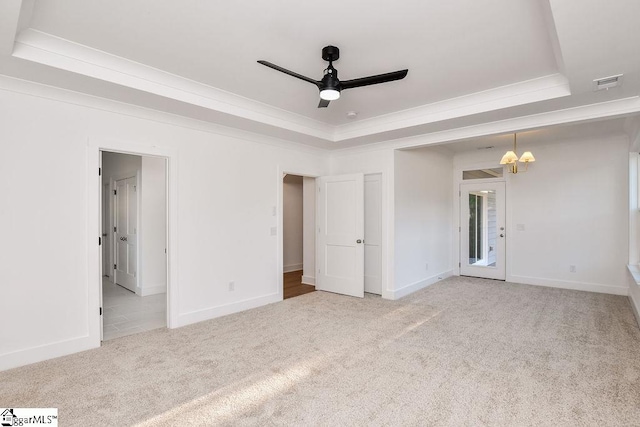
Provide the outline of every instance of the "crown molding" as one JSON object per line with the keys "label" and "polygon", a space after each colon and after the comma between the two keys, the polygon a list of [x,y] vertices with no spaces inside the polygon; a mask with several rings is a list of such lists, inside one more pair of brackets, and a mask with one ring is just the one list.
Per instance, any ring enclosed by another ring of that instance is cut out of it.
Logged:
{"label": "crown molding", "polygon": [[337,127],[255,101],[188,79],[33,29],[26,29],[19,34],[14,45],[13,56],[22,59],[99,79],[234,116],[331,142],[336,142],[429,123],[571,95],[567,80],[562,74],[555,74],[446,100]]}
{"label": "crown molding", "polygon": [[29,61],[80,74],[198,106],[330,141],[333,141],[333,126],[218,89],[210,86],[151,67],[30,28],[21,32],[16,39],[12,56]]}
{"label": "crown molding", "polygon": [[104,98],[60,88],[40,83],[3,75],[0,74],[0,91],[15,93],[67,104],[80,106],[128,117],[189,129],[272,146],[293,151],[314,154],[324,158],[329,154],[326,149],[289,141],[274,137],[196,119]]}
{"label": "crown molding", "polygon": [[[440,143],[486,135],[504,133],[519,130],[638,112],[638,97],[633,97],[454,129],[342,149],[335,143],[423,125],[572,95],[568,80],[563,74],[558,73],[421,106],[340,126],[333,126],[188,79],[32,29],[26,29],[17,36],[13,48],[14,57],[38,63],[172,99],[244,120],[301,136],[307,136],[329,143],[324,147],[334,152],[356,152],[386,147],[403,148]],[[216,123],[177,115],[152,106],[141,107],[60,89],[44,97],[138,117],[147,118],[186,127],[233,135],[253,140],[261,139],[275,145],[303,145],[286,142],[275,135],[270,136],[239,129],[227,118],[216,119]],[[55,88],[42,84],[39,93],[51,93]]]}
{"label": "crown molding", "polygon": [[340,141],[385,132],[437,122],[485,112],[553,99],[570,95],[568,79],[560,74],[551,75],[454,98],[394,113],[340,126],[336,128],[335,140]]}
{"label": "crown molding", "polygon": [[332,151],[332,155],[349,155],[383,149],[403,149],[423,147],[490,135],[497,135],[557,125],[590,121],[618,117],[640,113],[640,95],[621,99],[535,114],[442,131],[422,135],[403,138],[372,144],[341,149]]}

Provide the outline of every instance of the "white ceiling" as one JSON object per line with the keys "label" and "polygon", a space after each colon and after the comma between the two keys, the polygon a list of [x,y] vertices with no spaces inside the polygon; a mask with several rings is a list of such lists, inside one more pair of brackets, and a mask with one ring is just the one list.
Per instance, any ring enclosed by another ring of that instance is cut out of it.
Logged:
{"label": "white ceiling", "polygon": [[[355,0],[304,2],[290,0],[213,2],[205,0],[172,1],[164,0],[5,0],[0,9],[0,73],[71,90],[323,148],[337,149],[429,134],[432,141],[459,140],[461,135],[495,134],[564,122],[575,122],[640,113],[640,28],[637,24],[640,8],[638,0],[611,0],[604,4],[598,0],[471,0],[390,2]],[[330,44],[340,47],[342,57],[334,64],[343,80],[408,68],[408,76],[400,81],[349,90],[325,109],[317,109],[318,90],[312,85],[255,63],[261,58],[319,80],[326,65],[319,55],[323,46]],[[592,79],[624,73],[623,86],[604,92],[591,91]],[[345,118],[348,111],[359,112],[355,121]]]}

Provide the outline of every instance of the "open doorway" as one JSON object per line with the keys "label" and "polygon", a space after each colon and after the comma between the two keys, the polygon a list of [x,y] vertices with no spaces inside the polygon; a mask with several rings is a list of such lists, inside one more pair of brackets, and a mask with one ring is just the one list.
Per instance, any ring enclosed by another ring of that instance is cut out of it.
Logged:
{"label": "open doorway", "polygon": [[107,340],[167,326],[167,211],[166,186],[167,180],[166,159],[160,157],[133,155],[102,151],[102,196],[102,264],[103,275],[101,284],[103,316],[102,339]]}
{"label": "open doorway", "polygon": [[315,179],[286,173],[283,179],[283,299],[294,297],[315,291],[314,271],[315,259]]}

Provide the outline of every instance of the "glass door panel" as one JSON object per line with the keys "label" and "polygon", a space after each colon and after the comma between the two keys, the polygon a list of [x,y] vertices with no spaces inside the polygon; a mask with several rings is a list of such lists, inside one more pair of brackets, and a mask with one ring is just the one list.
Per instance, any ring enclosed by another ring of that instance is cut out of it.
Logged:
{"label": "glass door panel", "polygon": [[505,276],[505,189],[503,181],[495,183],[460,184],[460,210],[461,244],[460,251],[461,269],[460,274],[464,275],[504,280]]}

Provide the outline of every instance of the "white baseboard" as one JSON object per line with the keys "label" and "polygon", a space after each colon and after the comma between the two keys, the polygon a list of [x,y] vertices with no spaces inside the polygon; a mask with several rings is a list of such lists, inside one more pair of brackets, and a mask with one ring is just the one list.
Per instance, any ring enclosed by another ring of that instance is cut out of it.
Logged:
{"label": "white baseboard", "polygon": [[286,273],[296,271],[303,270],[303,265],[301,262],[300,264],[296,264],[285,266],[283,268],[283,272]]}
{"label": "white baseboard", "polygon": [[233,303],[205,309],[182,314],[179,315],[177,323],[174,327],[180,327],[199,322],[235,313],[273,303],[282,301],[282,294],[276,293],[272,294],[240,301]]}
{"label": "white baseboard", "polygon": [[524,284],[557,288],[592,292],[626,296],[628,293],[628,288],[624,286],[615,286],[602,284],[583,282],[559,280],[534,277],[512,275],[507,277],[506,281],[508,282]]}
{"label": "white baseboard", "polygon": [[398,299],[408,295],[412,293],[436,283],[453,275],[453,270],[449,270],[413,283],[405,286],[399,289],[393,290],[390,299]]}
{"label": "white baseboard", "polygon": [[0,355],[0,371],[14,368],[46,360],[68,355],[87,350],[100,347],[100,342],[89,336],[84,336],[61,341],[20,350]]}
{"label": "white baseboard", "polygon": [[302,282],[303,284],[314,285],[315,287],[315,277],[307,276],[303,275],[302,278]]}
{"label": "white baseboard", "polygon": [[159,284],[161,285],[147,286],[140,288],[139,286],[136,290],[136,294],[142,296],[146,296],[165,293],[167,292],[167,285],[165,284]]}

